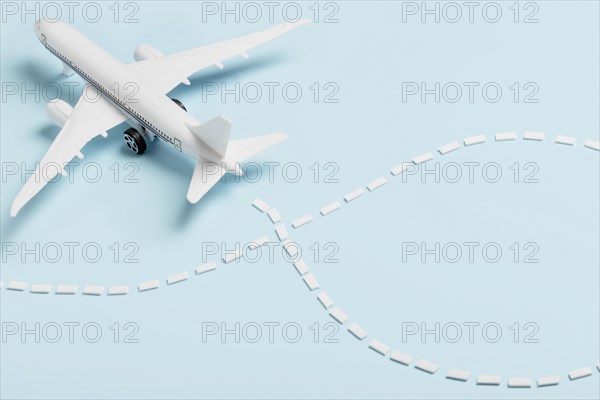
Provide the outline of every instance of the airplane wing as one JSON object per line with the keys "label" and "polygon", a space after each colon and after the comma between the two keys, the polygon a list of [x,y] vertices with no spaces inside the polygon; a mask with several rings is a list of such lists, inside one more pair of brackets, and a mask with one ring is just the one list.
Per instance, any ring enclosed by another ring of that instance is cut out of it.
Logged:
{"label": "airplane wing", "polygon": [[227,172],[225,168],[217,163],[208,161],[200,157],[199,157],[196,162],[191,182],[188,189],[187,196],[188,201],[193,204],[197,203]]}
{"label": "airplane wing", "polygon": [[247,51],[275,38],[297,27],[309,22],[309,20],[301,20],[296,22],[278,25],[259,32],[234,39],[175,54],[137,62],[127,65],[129,69],[147,83],[163,94],[167,93],[182,83],[189,85],[188,77],[205,68],[213,65],[223,69],[223,61],[238,55],[248,58]]}
{"label": "airplane wing", "polygon": [[99,135],[106,137],[109,129],[125,121],[127,117],[108,100],[103,97],[94,87],[86,84],[82,95],[55,139],[34,172],[18,194],[13,202],[10,213],[14,217],[25,204],[33,197],[50,181],[59,173],[66,175],[65,165],[76,156],[83,158],[81,150],[90,140]]}

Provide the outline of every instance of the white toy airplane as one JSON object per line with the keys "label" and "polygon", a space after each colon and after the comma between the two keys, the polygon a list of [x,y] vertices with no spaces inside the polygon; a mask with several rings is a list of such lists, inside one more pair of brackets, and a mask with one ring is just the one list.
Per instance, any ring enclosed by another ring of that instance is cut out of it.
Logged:
{"label": "white toy airplane", "polygon": [[87,82],[82,95],[74,108],[59,99],[49,102],[46,108],[50,118],[62,128],[35,171],[15,198],[10,213],[13,218],[25,204],[59,173],[66,176],[65,165],[75,157],[83,158],[81,150],[90,140],[99,135],[107,138],[107,130],[125,121],[132,126],[124,132],[125,144],[136,154],[144,153],[148,142],[157,137],[171,144],[175,149],[196,159],[196,163],[187,194],[188,201],[195,204],[226,173],[242,174],[239,163],[286,139],[288,134],[281,133],[230,141],[231,122],[220,116],[202,124],[189,114],[179,100],[167,98],[166,94],[180,84],[190,85],[188,77],[204,68],[212,66],[223,68],[223,61],[238,55],[247,58],[247,51],[283,34],[309,21],[304,20],[280,25],[252,34],[235,39],[167,56],[147,44],[139,46],[134,53],[135,63],[123,64],[70,25],[60,21],[41,20],[35,23],[35,33],[43,45],[64,63],[63,74],[68,75],[76,72]]}

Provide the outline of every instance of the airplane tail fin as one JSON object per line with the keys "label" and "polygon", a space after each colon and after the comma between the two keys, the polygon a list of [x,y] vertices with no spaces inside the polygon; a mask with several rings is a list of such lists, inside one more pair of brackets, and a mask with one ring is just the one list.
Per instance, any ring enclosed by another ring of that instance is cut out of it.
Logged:
{"label": "airplane tail fin", "polygon": [[231,128],[231,121],[222,116],[218,116],[202,124],[195,125],[187,124],[186,125],[190,131],[196,135],[200,140],[213,150],[221,157],[225,157],[228,147]]}

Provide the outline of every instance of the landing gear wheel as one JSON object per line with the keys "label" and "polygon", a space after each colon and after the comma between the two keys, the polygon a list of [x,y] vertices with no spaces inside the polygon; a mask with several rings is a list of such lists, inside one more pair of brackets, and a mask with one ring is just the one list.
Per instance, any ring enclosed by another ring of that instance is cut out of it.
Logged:
{"label": "landing gear wheel", "polygon": [[184,106],[180,100],[174,98],[170,99],[175,103],[181,108],[185,111],[187,112],[187,110],[185,106]]}
{"label": "landing gear wheel", "polygon": [[130,128],[125,131],[123,136],[125,143],[130,150],[135,154],[142,154],[146,151],[147,147],[146,143],[142,135],[134,128]]}

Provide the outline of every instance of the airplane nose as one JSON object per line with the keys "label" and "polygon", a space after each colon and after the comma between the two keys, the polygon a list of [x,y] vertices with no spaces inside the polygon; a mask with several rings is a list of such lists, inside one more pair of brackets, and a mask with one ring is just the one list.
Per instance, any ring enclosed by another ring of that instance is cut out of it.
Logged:
{"label": "airplane nose", "polygon": [[40,41],[42,38],[42,20],[39,20],[35,22],[34,27],[34,32]]}

